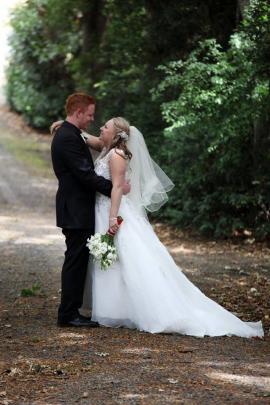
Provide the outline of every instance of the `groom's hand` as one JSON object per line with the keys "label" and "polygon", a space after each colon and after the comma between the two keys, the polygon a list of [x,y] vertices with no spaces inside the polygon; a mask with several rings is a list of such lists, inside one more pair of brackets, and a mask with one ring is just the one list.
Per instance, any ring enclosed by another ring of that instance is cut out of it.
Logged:
{"label": "groom's hand", "polygon": [[124,196],[125,195],[129,193],[131,189],[131,186],[129,180],[128,180],[123,184],[122,188]]}

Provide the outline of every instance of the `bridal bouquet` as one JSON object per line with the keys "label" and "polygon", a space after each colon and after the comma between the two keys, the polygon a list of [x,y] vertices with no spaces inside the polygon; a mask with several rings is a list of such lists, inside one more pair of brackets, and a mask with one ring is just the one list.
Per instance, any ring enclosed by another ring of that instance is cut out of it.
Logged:
{"label": "bridal bouquet", "polygon": [[[87,239],[87,246],[95,261],[99,261],[101,266],[101,270],[107,270],[118,258],[116,249],[114,243],[114,234],[109,229],[106,234],[95,233],[91,238]],[[119,215],[117,218],[117,224],[119,225],[123,222],[123,218]]]}

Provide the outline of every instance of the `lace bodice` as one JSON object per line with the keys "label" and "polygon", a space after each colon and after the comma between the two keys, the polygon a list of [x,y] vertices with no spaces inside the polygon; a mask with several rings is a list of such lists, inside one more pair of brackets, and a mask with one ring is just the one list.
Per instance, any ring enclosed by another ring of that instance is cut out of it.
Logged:
{"label": "lace bodice", "polygon": [[114,152],[114,149],[112,149],[106,154],[105,155],[105,150],[103,150],[98,158],[96,159],[95,164],[95,170],[96,174],[100,175],[109,180],[111,180],[111,176],[109,162]]}
{"label": "lace bodice", "polygon": [[[111,176],[110,167],[109,163],[111,158],[115,152],[115,149],[111,149],[107,154],[105,148],[95,162],[95,173],[111,181]],[[128,206],[132,213],[132,216],[148,222],[147,216],[144,209],[142,208],[138,210],[134,210],[134,207],[128,197],[128,196],[123,195],[121,201],[121,208],[123,205]],[[110,198],[98,192],[96,194],[96,206],[97,210],[105,210],[105,209],[109,210],[111,202]],[[128,163],[126,173],[126,179],[130,178],[131,169]]]}
{"label": "lace bodice", "polygon": [[[104,149],[96,160],[95,163],[95,173],[109,180],[111,180],[111,175],[109,162],[115,151],[115,149],[111,149],[107,154],[105,149]],[[98,207],[105,204],[106,205],[110,204],[111,200],[107,197],[102,194],[98,193],[97,194],[96,203]],[[126,197],[124,196],[121,198],[123,199]]]}
{"label": "lace bodice", "polygon": [[[96,160],[95,163],[95,173],[109,180],[111,180],[111,174],[110,169],[109,162],[115,151],[114,147],[107,154],[104,148],[100,155]],[[130,168],[128,164],[127,167],[126,178],[130,177],[129,176]]]}

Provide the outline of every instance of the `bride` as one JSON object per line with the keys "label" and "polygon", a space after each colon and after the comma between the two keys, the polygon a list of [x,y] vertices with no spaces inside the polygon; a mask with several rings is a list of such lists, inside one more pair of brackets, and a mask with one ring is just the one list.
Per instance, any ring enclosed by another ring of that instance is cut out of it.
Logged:
{"label": "bride", "polygon": [[[88,145],[95,149],[103,148],[95,163],[95,170],[97,174],[111,180],[113,184],[111,199],[97,192],[95,211],[95,231],[104,234],[110,228],[117,230],[116,217],[120,214],[124,220],[114,238],[119,260],[106,271],[101,270],[99,263],[93,262],[90,258],[85,286],[83,310],[92,308],[92,320],[108,327],[126,327],[154,333],[177,333],[199,337],[208,336],[236,335],[242,337],[263,337],[264,333],[261,322],[244,322],[205,295],[187,278],[176,264],[163,244],[159,240],[147,218],[146,210],[155,211],[168,200],[166,192],[173,188],[173,183],[151,158],[143,137],[139,130],[131,125],[122,117],[109,119],[101,129],[100,139],[86,134]],[[130,179],[131,191],[127,196],[122,195],[122,184],[126,178]]]}

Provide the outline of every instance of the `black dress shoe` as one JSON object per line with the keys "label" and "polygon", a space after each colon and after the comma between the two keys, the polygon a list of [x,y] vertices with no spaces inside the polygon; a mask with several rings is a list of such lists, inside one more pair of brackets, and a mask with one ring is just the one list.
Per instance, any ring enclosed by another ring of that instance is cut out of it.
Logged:
{"label": "black dress shoe", "polygon": [[91,319],[91,317],[87,317],[80,314],[79,315],[78,317],[83,320],[87,320],[90,321]]}
{"label": "black dress shoe", "polygon": [[86,321],[91,322],[93,328],[94,327],[98,327],[100,326],[99,323],[91,320],[91,317],[86,317],[80,314],[79,315],[79,319],[83,321]]}
{"label": "black dress shoe", "polygon": [[98,323],[93,321],[89,318],[86,318],[81,316],[67,322],[62,322],[58,321],[57,324],[57,326],[62,327],[98,327],[99,325]]}

